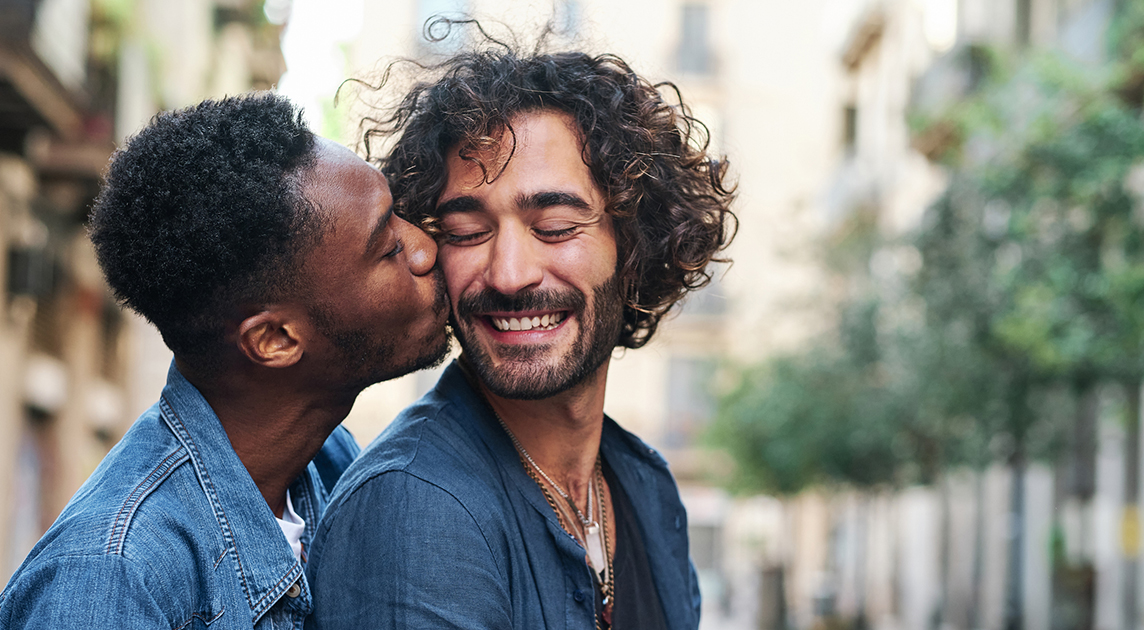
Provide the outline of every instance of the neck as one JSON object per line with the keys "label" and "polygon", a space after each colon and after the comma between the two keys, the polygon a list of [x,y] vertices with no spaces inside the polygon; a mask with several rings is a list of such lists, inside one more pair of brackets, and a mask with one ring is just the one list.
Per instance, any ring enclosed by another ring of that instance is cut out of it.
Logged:
{"label": "neck", "polygon": [[573,388],[549,398],[538,400],[507,399],[496,395],[481,384],[480,389],[497,414],[540,468],[566,490],[579,505],[586,505],[588,488],[594,473],[601,439],[607,370],[609,361],[605,361],[595,372]]}
{"label": "neck", "polygon": [[248,472],[272,511],[280,519],[284,513],[286,490],[318,452],[327,438],[350,411],[356,396],[344,392],[332,393],[318,393],[277,370],[268,372],[266,367],[206,378],[183,374],[201,393],[218,417],[236,454]]}

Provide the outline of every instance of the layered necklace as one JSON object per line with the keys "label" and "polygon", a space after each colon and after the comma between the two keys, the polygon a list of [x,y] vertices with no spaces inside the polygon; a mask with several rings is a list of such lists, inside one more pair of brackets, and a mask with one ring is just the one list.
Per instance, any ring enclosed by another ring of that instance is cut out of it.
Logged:
{"label": "layered necklace", "polygon": [[[537,483],[550,506],[555,511],[562,526],[587,552],[588,564],[598,582],[602,596],[604,628],[610,628],[613,608],[614,582],[612,553],[607,535],[607,517],[606,502],[602,491],[604,487],[601,456],[597,454],[594,473],[589,487],[587,513],[582,512],[569,494],[536,463],[499,415],[493,410],[494,415],[512,442],[528,475]],[[562,501],[557,501],[548,488],[555,489]],[[599,522],[594,517],[594,512],[599,512]],[[597,619],[597,629],[601,628],[600,619]]]}

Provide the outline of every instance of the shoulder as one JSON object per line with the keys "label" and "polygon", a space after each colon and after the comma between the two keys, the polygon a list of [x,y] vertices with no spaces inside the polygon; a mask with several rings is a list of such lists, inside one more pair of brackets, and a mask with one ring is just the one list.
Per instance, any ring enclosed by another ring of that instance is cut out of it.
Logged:
{"label": "shoulder", "polygon": [[[186,490],[174,489],[172,485],[197,487],[188,452],[160,420],[152,408],[137,420],[70,500],[56,520],[30,554],[29,558],[48,552],[70,554],[121,554],[126,541],[142,514],[149,512],[154,503],[172,502],[171,509],[186,503]],[[186,512],[185,505],[179,512]]]}
{"label": "shoulder", "polygon": [[621,458],[633,468],[671,477],[667,461],[660,453],[637,436],[623,428],[610,417],[605,416],[602,439],[602,446],[606,456]]}
{"label": "shoulder", "polygon": [[605,418],[601,449],[606,460],[631,501],[640,519],[646,522],[660,522],[674,530],[680,529],[686,522],[686,513],[680,495],[678,485],[666,461],[661,454],[638,437],[622,428],[610,418]]}
{"label": "shoulder", "polygon": [[[171,627],[173,619],[168,619],[162,612],[171,608],[156,599],[165,593],[155,582],[156,575],[151,567],[120,556],[104,554],[56,555],[34,563],[15,575],[0,597],[0,628],[104,628],[163,624]],[[98,584],[98,597],[92,597],[90,589]]]}
{"label": "shoulder", "polygon": [[[371,488],[371,494],[383,493],[397,500],[419,483],[442,490],[441,497],[448,496],[462,504],[468,504],[475,500],[487,500],[489,491],[494,487],[495,462],[481,443],[466,427],[470,420],[462,409],[449,401],[427,397],[402,412],[373,443],[369,445],[347,470],[338,484],[327,510],[337,512],[343,504],[363,500],[356,496],[365,488]],[[402,483],[395,482],[403,476],[388,473],[400,473],[409,479]]]}
{"label": "shoulder", "polygon": [[80,489],[17,570],[3,594],[4,615],[44,605],[53,606],[90,589],[92,584],[100,584],[100,600],[122,597],[132,606],[159,605],[161,610],[176,610],[180,607],[155,600],[174,593],[197,593],[208,557],[221,555],[223,542],[208,502],[203,494],[185,448],[150,411],[141,416]]}
{"label": "shoulder", "polygon": [[361,449],[347,429],[342,426],[338,426],[327,439],[318,454],[313,458],[312,463],[320,481],[327,493],[331,492],[342,475],[360,453]]}

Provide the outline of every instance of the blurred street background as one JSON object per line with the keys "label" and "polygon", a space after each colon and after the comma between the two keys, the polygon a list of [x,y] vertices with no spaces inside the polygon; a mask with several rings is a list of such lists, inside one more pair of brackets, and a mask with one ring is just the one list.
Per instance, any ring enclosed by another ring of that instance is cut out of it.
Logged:
{"label": "blurred street background", "polygon": [[[530,46],[547,23],[550,48],[617,53],[652,81],[672,81],[709,130],[712,150],[728,156],[738,187],[739,234],[710,286],[691,297],[649,346],[613,359],[606,410],[665,454],[681,484],[704,600],[703,629],[1136,630],[1144,626],[1144,578],[1141,574],[1141,400],[1144,354],[1144,0],[0,0],[0,583],[4,582],[101,458],[160,391],[171,355],[148,324],[118,308],[105,287],[84,232],[85,218],[112,150],[157,112],[251,89],[278,89],[305,107],[313,129],[359,150],[360,121],[376,103],[401,95],[405,65],[378,94],[342,82],[351,76],[375,83],[398,56],[432,63],[478,37],[472,28],[424,35],[432,16],[477,17],[490,35]],[[363,445],[437,379],[426,371],[367,389],[345,423]]]}

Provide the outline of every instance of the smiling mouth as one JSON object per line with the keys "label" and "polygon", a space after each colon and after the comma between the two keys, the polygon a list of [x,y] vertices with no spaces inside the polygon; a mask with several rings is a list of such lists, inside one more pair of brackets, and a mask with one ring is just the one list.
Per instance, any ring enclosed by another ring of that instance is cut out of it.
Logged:
{"label": "smiling mouth", "polygon": [[542,315],[527,317],[504,317],[488,316],[489,321],[494,329],[501,332],[512,331],[528,331],[532,330],[543,331],[552,330],[558,327],[567,316],[567,312],[561,311]]}

